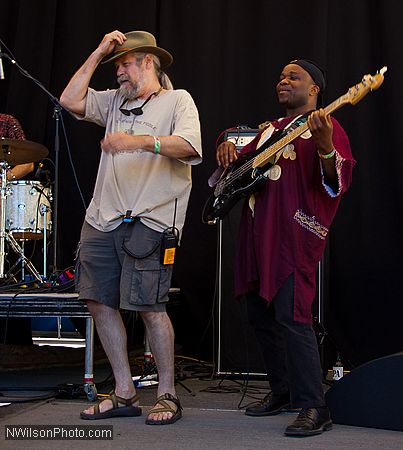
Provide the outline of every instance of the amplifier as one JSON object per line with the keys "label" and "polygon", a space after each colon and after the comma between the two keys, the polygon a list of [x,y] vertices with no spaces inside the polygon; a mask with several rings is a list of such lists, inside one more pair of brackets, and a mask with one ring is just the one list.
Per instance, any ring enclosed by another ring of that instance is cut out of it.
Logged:
{"label": "amplifier", "polygon": [[[234,292],[234,264],[236,239],[243,202],[242,198],[227,215],[218,222],[218,234],[217,238],[218,252],[218,318],[217,361],[216,367],[218,375],[243,375],[266,376],[264,365],[254,333],[249,324],[246,315],[246,307],[244,299],[236,299]],[[238,128],[226,130],[223,139],[234,143],[238,152],[255,137],[259,130],[246,127],[238,127]]]}
{"label": "amplifier", "polygon": [[225,132],[224,136],[224,140],[229,141],[234,143],[238,152],[246,145],[253,140],[256,135],[260,130],[243,127],[238,127],[235,129],[230,129]]}

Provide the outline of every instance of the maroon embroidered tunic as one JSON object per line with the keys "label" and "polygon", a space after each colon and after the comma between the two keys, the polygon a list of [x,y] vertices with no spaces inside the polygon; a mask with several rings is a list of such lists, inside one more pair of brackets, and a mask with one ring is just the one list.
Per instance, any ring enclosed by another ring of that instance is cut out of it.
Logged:
{"label": "maroon embroidered tunic", "polygon": [[[336,151],[335,161],[338,177],[338,191],[334,192],[324,181],[321,164],[314,141],[309,131],[292,141],[295,160],[285,153],[275,162],[281,169],[281,176],[276,180],[268,179],[262,190],[255,194],[254,213],[246,201],[242,215],[239,233],[235,274],[235,287],[237,296],[257,288],[261,297],[270,302],[291,274],[295,275],[294,318],[298,322],[311,323],[311,307],[315,296],[316,282],[316,268],[324,250],[328,231],[340,201],[340,197],[349,187],[355,162],[352,156],[348,137],[338,122],[333,117],[333,141]],[[276,129],[282,129],[293,119],[287,118],[272,122]],[[260,134],[250,144],[244,147],[243,152],[254,151],[259,142]]]}
{"label": "maroon embroidered tunic", "polygon": [[19,122],[17,119],[10,115],[4,114],[0,114],[0,138],[15,139],[25,139],[25,135]]}

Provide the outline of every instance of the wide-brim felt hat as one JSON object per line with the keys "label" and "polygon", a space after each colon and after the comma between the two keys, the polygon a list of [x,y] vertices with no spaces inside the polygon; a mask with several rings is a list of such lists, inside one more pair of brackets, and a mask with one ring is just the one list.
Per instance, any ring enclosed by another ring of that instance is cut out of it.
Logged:
{"label": "wide-brim felt hat", "polygon": [[162,69],[168,67],[173,61],[173,56],[167,51],[157,46],[155,37],[151,33],[144,31],[133,31],[125,33],[126,39],[122,45],[117,45],[111,55],[106,56],[102,62],[102,64],[113,61],[114,60],[129,52],[133,51],[153,54],[159,57]]}

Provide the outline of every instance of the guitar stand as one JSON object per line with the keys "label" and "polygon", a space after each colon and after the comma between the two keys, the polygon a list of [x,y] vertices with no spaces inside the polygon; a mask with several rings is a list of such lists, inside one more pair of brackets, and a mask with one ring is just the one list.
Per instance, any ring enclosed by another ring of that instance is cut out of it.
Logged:
{"label": "guitar stand", "polygon": [[[144,359],[143,374],[132,378],[135,383],[135,387],[140,388],[158,385],[158,375],[155,363],[153,358],[149,341],[147,337],[147,333],[145,330],[144,339]],[[196,394],[183,383],[180,379],[180,374],[176,374],[174,382],[176,386],[177,383],[184,388],[190,395],[195,396]]]}
{"label": "guitar stand", "polygon": [[149,341],[147,337],[147,333],[145,329],[144,334],[144,346],[143,359],[144,363],[142,375],[134,377],[133,378],[136,388],[148,387],[151,386],[158,385],[158,375],[155,364],[153,358]]}
{"label": "guitar stand", "polygon": [[174,380],[175,385],[179,384],[182,388],[186,390],[192,397],[196,396],[196,394],[183,383],[184,382],[180,380],[181,376],[181,373],[180,373],[175,376],[175,382]]}

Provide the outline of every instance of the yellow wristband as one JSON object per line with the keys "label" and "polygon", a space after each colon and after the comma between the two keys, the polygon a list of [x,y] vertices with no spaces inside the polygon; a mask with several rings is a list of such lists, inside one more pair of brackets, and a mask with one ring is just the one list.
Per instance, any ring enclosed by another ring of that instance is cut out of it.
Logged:
{"label": "yellow wristband", "polygon": [[318,154],[321,159],[330,159],[335,155],[336,151],[334,148],[332,151],[326,154],[323,154],[318,151]]}
{"label": "yellow wristband", "polygon": [[154,154],[159,154],[160,152],[161,143],[159,137],[153,136],[154,140]]}

